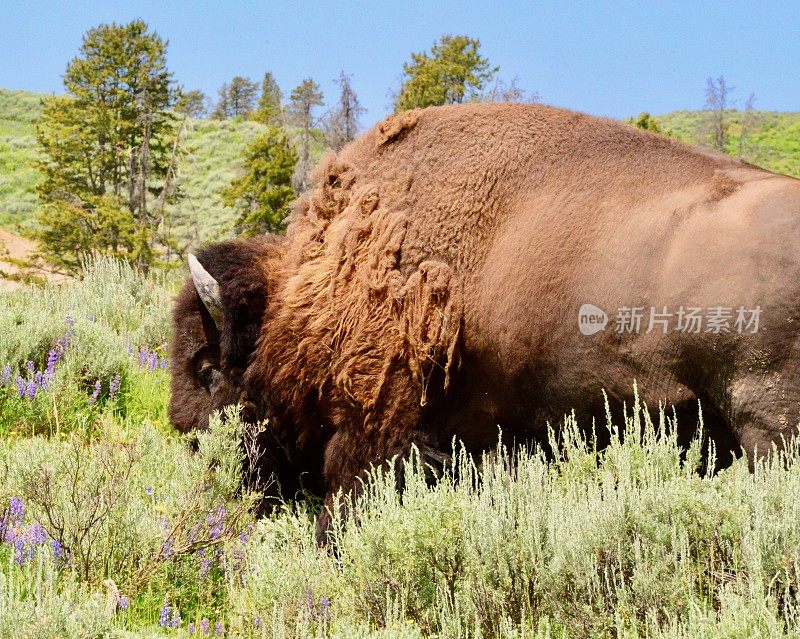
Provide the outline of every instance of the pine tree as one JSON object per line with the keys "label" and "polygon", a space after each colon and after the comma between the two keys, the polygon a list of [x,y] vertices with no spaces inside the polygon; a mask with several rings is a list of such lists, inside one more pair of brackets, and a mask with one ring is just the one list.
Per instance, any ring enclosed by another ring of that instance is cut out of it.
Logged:
{"label": "pine tree", "polygon": [[201,90],[194,90],[186,91],[180,89],[174,107],[175,112],[194,118],[201,118],[205,116],[207,112],[207,106],[208,98]]}
{"label": "pine tree", "polygon": [[323,94],[318,84],[308,77],[292,91],[287,113],[290,125],[299,129],[299,160],[297,164],[293,181],[294,188],[298,192],[302,192],[307,189],[310,184],[308,176],[311,169],[312,159],[311,154],[312,146],[315,140],[315,126],[317,122],[315,115],[315,108],[323,105]]}
{"label": "pine tree", "polygon": [[480,97],[485,89],[499,71],[499,67],[492,67],[486,58],[482,57],[479,52],[480,44],[479,40],[460,35],[444,35],[434,44],[429,52],[411,53],[411,62],[403,64],[403,81],[395,102],[395,112],[416,108],[457,103]]}
{"label": "pine tree", "polygon": [[336,83],[340,86],[339,104],[328,114],[325,123],[325,133],[326,141],[329,147],[338,151],[355,138],[359,130],[359,117],[367,111],[360,104],[350,82],[350,77],[342,71]]}
{"label": "pine tree", "polygon": [[211,115],[212,119],[220,120],[227,119],[229,116],[230,107],[229,102],[229,85],[224,82],[218,91],[218,99],[214,109]]}
{"label": "pine tree", "polygon": [[170,111],[175,99],[171,76],[166,67],[166,43],[142,21],[137,20],[125,25],[101,25],[88,31],[84,37],[79,55],[68,64],[64,79],[67,95],[44,99],[42,116],[37,127],[37,138],[44,158],[37,164],[44,177],[37,190],[45,206],[39,218],[43,228],[39,239],[51,260],[72,271],[80,269],[81,253],[107,254],[125,258],[145,269],[156,259],[157,245],[170,243],[159,230],[164,220],[166,203],[177,196],[174,181],[177,134],[174,117]]}
{"label": "pine tree", "polygon": [[212,117],[216,119],[226,119],[238,117],[247,117],[253,112],[258,85],[247,78],[240,76],[235,76],[229,84],[225,83],[219,90],[219,98]]}
{"label": "pine tree", "polygon": [[283,99],[283,94],[271,72],[266,72],[262,81],[261,92],[256,111],[252,114],[252,119],[268,125],[283,126],[284,118],[282,103]]}
{"label": "pine tree", "polygon": [[223,203],[240,211],[235,230],[246,235],[254,235],[266,232],[279,232],[283,230],[283,223],[295,194],[292,184],[292,177],[298,158],[284,131],[278,127],[269,126],[266,132],[258,136],[245,150],[245,174],[235,180],[222,193]]}

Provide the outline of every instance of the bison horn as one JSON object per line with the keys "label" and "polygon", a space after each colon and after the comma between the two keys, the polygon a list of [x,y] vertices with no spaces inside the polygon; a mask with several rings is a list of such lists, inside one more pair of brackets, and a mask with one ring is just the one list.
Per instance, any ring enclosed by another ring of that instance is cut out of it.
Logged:
{"label": "bison horn", "polygon": [[218,283],[205,269],[193,254],[189,254],[188,259],[189,267],[195,287],[199,297],[218,327],[222,318],[223,307],[220,294],[220,288]]}

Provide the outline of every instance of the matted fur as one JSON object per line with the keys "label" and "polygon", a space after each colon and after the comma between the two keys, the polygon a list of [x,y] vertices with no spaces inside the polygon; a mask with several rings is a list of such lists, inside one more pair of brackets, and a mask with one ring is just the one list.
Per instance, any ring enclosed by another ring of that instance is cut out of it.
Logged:
{"label": "matted fur", "polygon": [[[537,438],[574,407],[582,418],[601,415],[603,389],[614,407],[631,399],[634,378],[651,407],[666,402],[689,414],[702,400],[707,423],[726,432],[721,448],[743,446],[750,456],[788,435],[800,416],[800,296],[800,183],[619,123],[539,105],[476,104],[413,111],[388,118],[338,154],[325,155],[314,175],[316,187],[296,205],[286,238],[265,277],[270,291],[258,344],[245,374],[243,394],[265,413],[288,458],[322,471],[328,498],[338,489],[352,490],[361,471],[418,445],[426,462],[437,464],[454,436],[476,451],[496,441],[498,425],[519,439]],[[752,336],[604,332],[590,339],[577,329],[577,308],[588,301],[611,311],[622,306],[762,305],[771,330]]]}

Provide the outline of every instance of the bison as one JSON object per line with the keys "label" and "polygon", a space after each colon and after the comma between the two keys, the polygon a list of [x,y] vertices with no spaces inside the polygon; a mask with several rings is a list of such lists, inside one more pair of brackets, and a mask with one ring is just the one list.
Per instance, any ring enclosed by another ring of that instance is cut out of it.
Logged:
{"label": "bison", "polygon": [[[695,427],[698,402],[721,453],[744,451],[752,461],[791,435],[800,417],[800,182],[621,123],[540,105],[471,104],[407,112],[386,119],[338,154],[324,157],[315,174],[315,189],[298,200],[286,237],[214,243],[190,258],[191,274],[175,304],[171,420],[181,432],[206,426],[209,413],[233,402],[242,405],[247,420],[270,420],[260,442],[266,454],[257,471],[275,477],[285,497],[300,487],[325,497],[329,508],[336,490],[355,491],[361,474],[371,465],[406,456],[415,445],[425,463],[440,464],[455,437],[471,452],[496,444],[498,427],[518,440],[536,440],[574,408],[580,423],[604,414],[603,391],[613,407],[632,400],[634,379],[646,404],[674,406],[679,421]],[[330,509],[318,519],[318,536],[324,540]]]}

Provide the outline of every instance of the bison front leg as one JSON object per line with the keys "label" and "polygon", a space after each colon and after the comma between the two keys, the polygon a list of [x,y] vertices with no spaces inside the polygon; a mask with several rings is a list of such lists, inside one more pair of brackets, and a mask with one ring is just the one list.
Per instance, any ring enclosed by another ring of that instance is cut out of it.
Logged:
{"label": "bison front leg", "polygon": [[335,519],[342,523],[351,518],[350,507],[361,495],[371,469],[395,469],[396,489],[401,492],[405,484],[405,466],[415,446],[427,480],[431,483],[441,476],[449,456],[432,442],[428,436],[418,431],[389,433],[378,430],[368,434],[339,431],[332,438],[327,447],[325,457],[325,475],[329,489],[326,495],[323,509],[317,521],[316,540],[319,545],[326,545]]}

